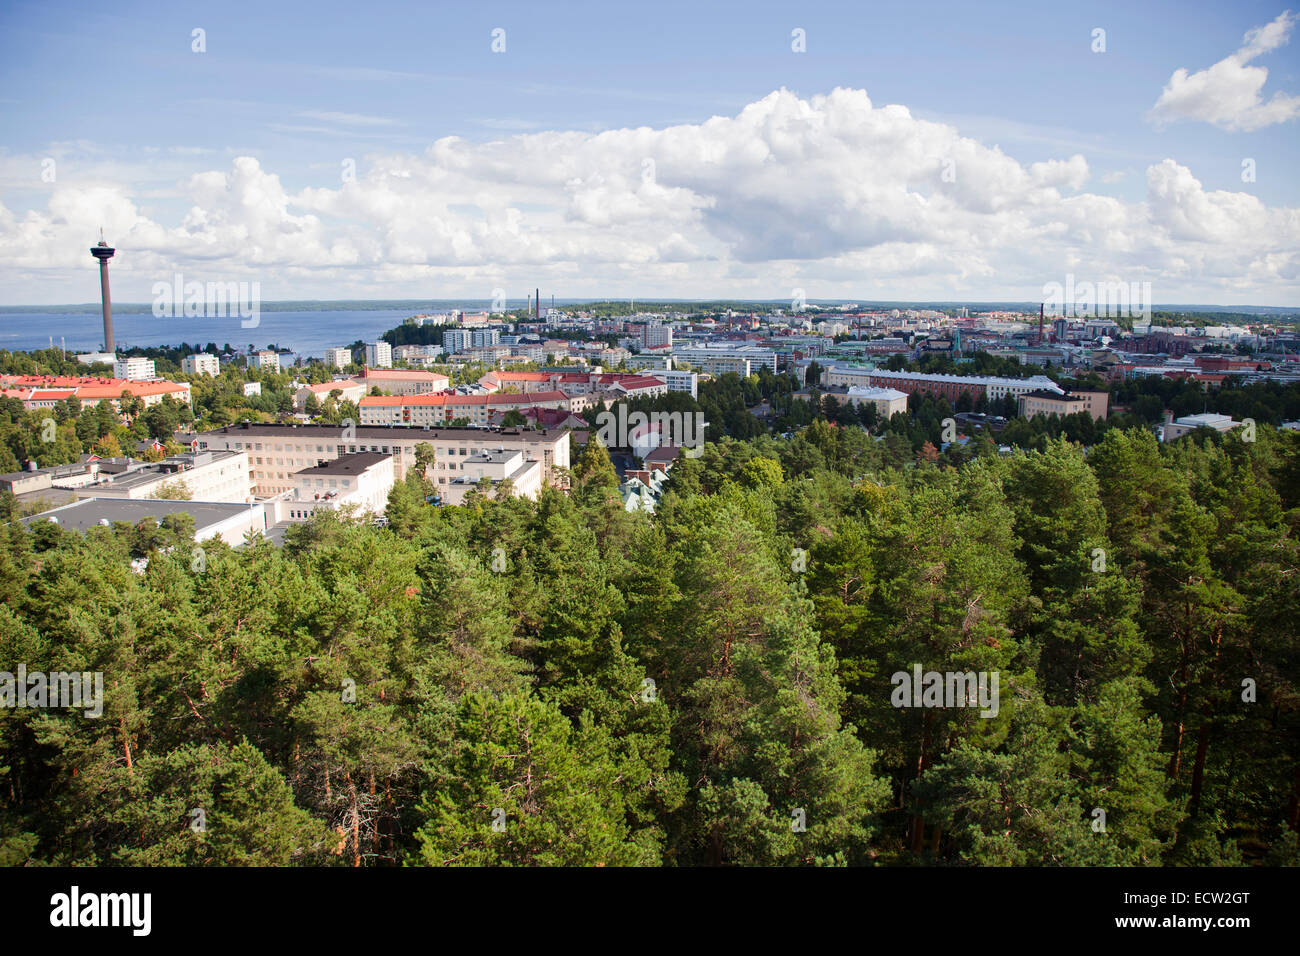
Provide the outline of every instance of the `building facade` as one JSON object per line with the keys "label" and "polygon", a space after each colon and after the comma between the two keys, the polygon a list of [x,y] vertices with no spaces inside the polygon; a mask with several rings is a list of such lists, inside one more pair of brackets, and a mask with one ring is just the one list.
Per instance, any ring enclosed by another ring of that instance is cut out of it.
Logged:
{"label": "building facade", "polygon": [[[245,452],[249,458],[249,472],[256,497],[269,497],[294,489],[293,477],[298,471],[350,454],[368,452],[392,455],[395,480],[402,480],[415,462],[415,447],[426,442],[433,448],[437,463],[458,465],[462,460],[485,449],[518,449],[542,464],[542,483],[555,484],[570,466],[569,429],[546,429],[540,430],[390,426],[338,426],[241,423],[194,435],[192,447],[198,450],[232,450]],[[442,467],[429,472],[445,478],[462,469]]]}
{"label": "building facade", "polygon": [[392,349],[390,344],[384,341],[365,343],[365,365],[372,368],[390,368],[392,364]]}
{"label": "building facade", "polygon": [[204,353],[197,353],[186,357],[182,361],[182,370],[185,374],[217,376],[220,371],[220,362],[217,356]]}
{"label": "building facade", "polygon": [[143,381],[156,379],[155,364],[154,360],[141,357],[129,357],[114,362],[114,377],[134,381]]}

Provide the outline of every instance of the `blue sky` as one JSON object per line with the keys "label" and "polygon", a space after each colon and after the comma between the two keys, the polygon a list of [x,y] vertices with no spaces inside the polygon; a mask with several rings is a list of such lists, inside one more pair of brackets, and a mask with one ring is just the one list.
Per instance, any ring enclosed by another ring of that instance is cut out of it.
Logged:
{"label": "blue sky", "polygon": [[[150,284],[178,269],[202,278],[260,278],[265,298],[452,296],[540,282],[561,295],[785,295],[798,282],[814,297],[997,298],[1021,296],[1067,271],[1153,281],[1157,300],[1299,305],[1296,246],[1300,122],[1281,104],[1270,122],[1196,118],[1216,90],[1188,97],[1157,122],[1151,111],[1176,70],[1203,71],[1239,50],[1246,32],[1273,23],[1287,8],[1276,3],[895,3],[526,3],[426,4],[352,3],[66,4],[14,3],[0,13],[0,266],[0,303],[85,302],[95,294],[83,230],[98,216],[120,249],[121,297],[148,300]],[[1259,96],[1300,96],[1300,47],[1290,30],[1248,64],[1268,71]],[[839,135],[863,111],[855,100],[818,108],[801,131],[780,130],[836,88],[860,92],[873,111],[898,103],[911,120]],[[787,97],[729,129],[707,129],[709,117],[735,118],[783,89]],[[1030,174],[1031,167],[1078,157],[1087,172]],[[452,135],[461,143],[455,160],[430,154],[430,145]],[[227,177],[228,206],[217,188],[195,187],[194,176]],[[355,162],[358,196],[341,189],[340,166]],[[967,195],[943,195],[946,158]],[[651,195],[636,152],[658,161]],[[905,204],[925,204],[924,225],[912,229]],[[1212,233],[1220,221],[1252,226],[1242,235]],[[718,177],[705,169],[716,155],[737,166]],[[926,150],[935,151],[939,182],[926,180]],[[205,30],[206,52],[191,52],[193,28]],[[806,31],[806,53],[791,51],[793,29]],[[505,29],[505,53],[491,52],[493,29]],[[417,209],[437,237],[421,244]],[[1105,53],[1092,52],[1094,28],[1105,29]],[[297,233],[301,256],[275,236]],[[1254,160],[1254,182],[1242,182],[1244,159]],[[1154,187],[1164,205],[1145,209]],[[887,168],[904,153],[912,166]]]}

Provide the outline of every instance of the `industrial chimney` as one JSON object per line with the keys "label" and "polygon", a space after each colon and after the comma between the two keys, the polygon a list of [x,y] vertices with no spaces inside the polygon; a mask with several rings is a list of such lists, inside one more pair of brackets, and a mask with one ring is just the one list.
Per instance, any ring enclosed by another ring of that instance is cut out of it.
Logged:
{"label": "industrial chimney", "polygon": [[99,261],[101,285],[102,310],[104,333],[104,352],[109,353],[115,353],[115,342],[112,322],[111,301],[108,271],[108,260],[115,254],[115,249],[107,245],[101,228],[101,238],[98,244],[90,250],[93,256]]}

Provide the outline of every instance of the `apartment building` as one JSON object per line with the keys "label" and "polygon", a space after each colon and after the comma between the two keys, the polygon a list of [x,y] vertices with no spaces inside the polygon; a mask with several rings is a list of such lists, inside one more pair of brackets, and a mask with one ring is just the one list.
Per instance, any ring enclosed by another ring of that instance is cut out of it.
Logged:
{"label": "apartment building", "polygon": [[392,348],[389,343],[382,341],[365,344],[365,364],[370,367],[383,368],[390,368],[392,364]]}
{"label": "apartment building", "polygon": [[181,367],[183,373],[193,375],[202,375],[217,376],[220,371],[220,362],[217,356],[204,353],[197,353],[186,357],[182,360]]}
{"label": "apartment building", "polygon": [[627,329],[633,339],[643,348],[671,347],[673,343],[673,328],[657,320],[652,320],[646,323],[630,324]]}
{"label": "apartment building", "polygon": [[661,380],[666,384],[668,391],[672,391],[688,393],[694,398],[698,398],[698,373],[692,371],[664,369],[653,369],[647,373],[651,377]]}
{"label": "apartment building", "polygon": [[757,372],[762,366],[775,373],[777,369],[777,356],[774,350],[746,345],[704,345],[673,347],[673,355],[675,362],[688,364],[694,369],[716,375],[739,370],[740,363],[744,363],[745,375]]}
{"label": "apartment building", "polygon": [[500,345],[500,331],[495,329],[473,328],[444,330],[442,346],[447,353],[455,353],[464,351],[474,348],[480,348]]}
{"label": "apartment building", "polygon": [[336,510],[355,505],[358,515],[379,515],[386,511],[389,494],[395,482],[394,459],[391,454],[360,452],[348,454],[303,469],[293,474],[291,494],[284,504],[284,511],[290,521],[305,521],[321,510]]}
{"label": "apartment building", "polygon": [[446,375],[426,370],[408,369],[374,368],[368,366],[358,380],[362,385],[366,394],[376,387],[381,391],[395,396],[420,395],[438,392],[450,387],[450,379]]}
{"label": "apartment building", "polygon": [[280,371],[279,353],[271,350],[261,350],[255,352],[250,356],[249,361],[250,366],[263,370],[274,372]]}
{"label": "apartment building", "polygon": [[134,381],[143,381],[156,379],[155,364],[154,360],[141,357],[129,357],[114,362],[114,377]]}
{"label": "apartment building", "polygon": [[402,480],[415,461],[415,447],[423,442],[432,446],[438,463],[458,467],[434,469],[443,479],[461,470],[458,465],[462,460],[485,449],[520,449],[527,458],[542,462],[542,483],[553,484],[560,478],[556,470],[570,468],[569,429],[520,430],[514,429],[390,426],[342,426],[242,423],[194,435],[192,449],[244,451],[249,457],[249,472],[256,497],[267,497],[294,489],[293,477],[298,471],[350,454],[368,452],[392,455],[395,480]]}
{"label": "apartment building", "polygon": [[359,402],[362,425],[398,425],[435,426],[463,418],[474,424],[487,425],[492,414],[525,407],[537,407],[578,411],[569,395],[560,391],[522,393],[464,395],[452,393],[400,396],[367,396]]}
{"label": "apartment building", "polygon": [[422,365],[426,365],[438,358],[442,353],[442,347],[437,345],[426,345],[409,344],[398,346],[393,349],[393,360]]}
{"label": "apartment building", "polygon": [[350,349],[346,348],[326,348],[324,358],[324,364],[331,368],[342,369],[352,363],[352,353]]}
{"label": "apartment building", "polygon": [[338,402],[347,401],[358,402],[366,393],[366,388],[361,382],[350,379],[343,379],[303,386],[294,392],[294,407],[300,410],[305,409],[308,397],[315,396],[316,400],[323,405],[330,395],[337,390],[340,394],[336,397]]}
{"label": "apartment building", "polygon": [[120,401],[123,391],[138,399],[147,407],[168,398],[188,404],[191,398],[191,389],[189,383],[177,383],[164,380],[138,381],[116,378],[55,376],[0,375],[0,394],[21,400],[28,410],[53,408],[58,402],[71,398],[80,402],[82,408],[93,408],[101,401],[108,400],[116,410],[120,411]]}

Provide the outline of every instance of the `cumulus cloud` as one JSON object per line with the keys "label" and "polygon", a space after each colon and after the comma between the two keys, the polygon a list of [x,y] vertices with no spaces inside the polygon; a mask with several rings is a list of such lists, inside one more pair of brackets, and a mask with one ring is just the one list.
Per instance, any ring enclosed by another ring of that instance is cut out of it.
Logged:
{"label": "cumulus cloud", "polygon": [[1268,101],[1262,98],[1262,89],[1268,77],[1268,68],[1249,64],[1252,60],[1287,43],[1297,17],[1289,11],[1285,11],[1269,24],[1248,31],[1239,50],[1205,70],[1190,73],[1184,67],[1174,71],[1151,112],[1151,118],[1159,125],[1182,120],[1203,121],[1229,131],[1251,131],[1300,117],[1300,97],[1277,91]]}
{"label": "cumulus cloud", "polygon": [[1026,165],[943,124],[918,119],[900,105],[875,106],[863,90],[838,89],[806,99],[781,89],[731,115],[674,127],[525,133],[480,143],[447,136],[422,152],[366,156],[353,179],[293,191],[254,157],[236,157],[228,169],[199,171],[176,184],[185,205],[170,219],[141,205],[131,183],[54,184],[46,206],[19,213],[0,208],[0,290],[10,302],[77,301],[78,295],[47,291],[61,282],[80,282],[93,294],[94,273],[85,250],[102,225],[117,249],[115,288],[126,301],[178,269],[200,280],[259,279],[267,298],[326,298],[367,294],[377,297],[489,297],[492,289],[548,285],[561,295],[782,296],[799,286],[811,297],[1004,298],[1062,280],[1067,270],[1100,280],[1151,281],[1158,299],[1266,297],[1294,299],[1300,262],[1300,210],[1268,207],[1250,194],[1205,190],[1189,169],[1169,159],[1148,169],[1146,200],[1131,203],[1089,192],[1090,164],[1079,154]]}

